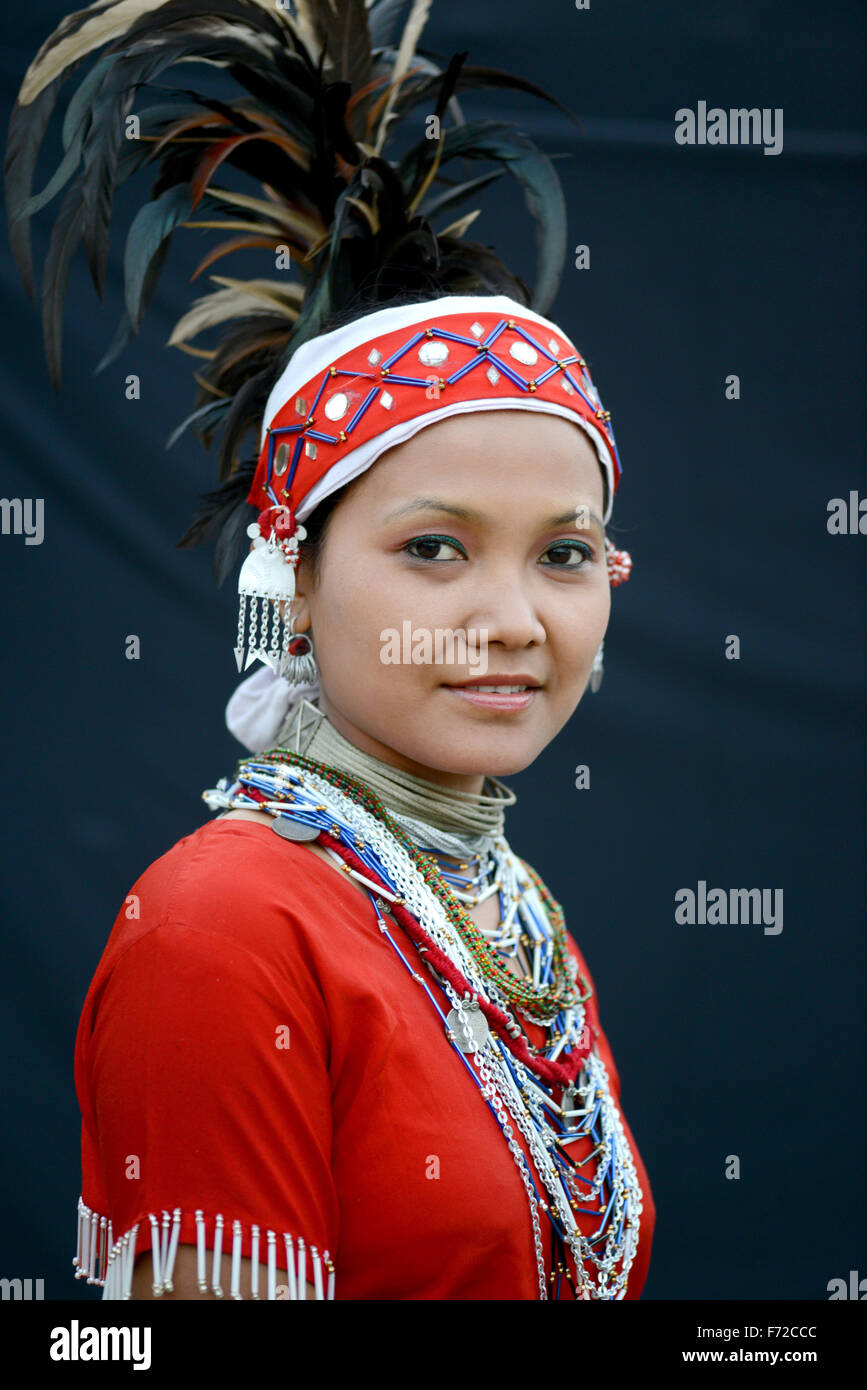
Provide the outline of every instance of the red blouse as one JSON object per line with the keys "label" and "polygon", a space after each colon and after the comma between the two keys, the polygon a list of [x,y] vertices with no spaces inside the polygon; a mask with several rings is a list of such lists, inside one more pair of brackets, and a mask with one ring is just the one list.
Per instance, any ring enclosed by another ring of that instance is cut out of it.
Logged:
{"label": "red blouse", "polygon": [[[265,1265],[269,1246],[282,1298],[296,1275],[327,1292],[330,1268],[337,1300],[538,1299],[538,1277],[527,1194],[504,1137],[473,1079],[445,1037],[442,1020],[380,931],[372,904],[340,873],[309,851],[253,821],[217,818],[181,839],[138,878],[118,915],[84,1003],[76,1041],[75,1082],[82,1115],[82,1189],[79,1224],[79,1275],[104,1286],[104,1297],[121,1297],[119,1278],[125,1268],[128,1289],[134,1255],[120,1240],[137,1225],[134,1256],[151,1247],[154,1228],[162,1265],[170,1251],[172,1214],[177,1212],[175,1240],[213,1253],[216,1227],[223,1224],[218,1276],[207,1254],[207,1280],[229,1292],[232,1251],[251,1256],[254,1224],[259,1228],[258,1260]],[[655,1215],[647,1174],[624,1119],[643,1199],[639,1242],[626,1297],[638,1299],[647,1275]],[[447,1014],[451,1005],[405,933],[391,923],[391,935]],[[599,1022],[595,992],[588,1006],[616,1101],[620,1078]],[[551,1258],[551,1226],[539,1213],[548,1270]],[[542,1026],[524,1025],[534,1046],[543,1041]],[[569,1153],[580,1160],[593,1143],[582,1139]],[[589,984],[587,965],[570,937],[570,948]],[[599,1221],[580,1214],[581,1230],[590,1235]],[[564,1279],[559,1297],[573,1298]]]}

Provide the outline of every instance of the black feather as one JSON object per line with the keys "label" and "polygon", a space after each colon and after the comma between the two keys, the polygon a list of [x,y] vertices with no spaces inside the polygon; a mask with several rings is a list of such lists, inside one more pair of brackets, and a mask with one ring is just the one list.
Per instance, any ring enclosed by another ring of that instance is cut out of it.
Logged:
{"label": "black feather", "polygon": [[[216,582],[219,588],[235,569],[249,548],[249,539],[247,535],[247,528],[258,516],[258,508],[246,501],[246,492],[244,498],[237,503],[228,514],[219,532],[213,559],[213,566]],[[252,473],[246,484],[247,493],[252,483]]]}
{"label": "black feather", "polygon": [[84,207],[80,177],[66,194],[53,228],[45,264],[42,291],[42,320],[44,345],[52,387],[59,393],[61,382],[62,327],[64,301],[71,262],[83,234]]}
{"label": "black feather", "polygon": [[375,49],[389,47],[397,17],[406,4],[406,0],[374,0],[370,10],[368,19],[371,45]]}
{"label": "black feather", "polygon": [[[582,122],[569,108],[536,84],[505,71],[489,67],[471,64],[464,67],[455,84],[456,95],[466,90],[491,89],[503,89],[514,90],[538,97],[554,106],[570,119],[583,132]],[[395,104],[395,109],[401,113],[422,101],[428,101],[440,82],[439,76],[423,74],[409,78],[403,86]]]}
{"label": "black feather", "polygon": [[[125,301],[132,331],[137,333],[156,283],[155,265],[159,269],[163,263],[171,236],[177,226],[192,215],[192,203],[187,184],[175,184],[140,208],[129,228],[124,256]],[[197,214],[210,215],[220,210],[220,204],[206,195],[198,205]]]}
{"label": "black feather", "polygon": [[217,544],[214,557],[214,571],[218,586],[222,584],[237,562],[246,547],[246,528],[257,516],[259,510],[246,501],[256,469],[257,459],[253,457],[240,463],[233,475],[218,488],[202,495],[200,501],[202,505],[193,521],[176,544],[176,548],[191,548],[217,537]]}
{"label": "black feather", "polygon": [[188,427],[193,426],[195,432],[207,443],[207,436],[214,426],[223,420],[231,407],[231,397],[226,399],[210,400],[205,404],[200,406],[184,419],[172,433],[166,443],[166,449],[170,448]]}
{"label": "black feather", "polygon": [[[262,411],[272,384],[296,347],[345,313],[417,296],[467,292],[504,293],[544,313],[553,299],[566,251],[563,195],[552,161],[512,126],[493,121],[464,121],[456,96],[477,89],[511,89],[545,100],[574,120],[567,108],[536,85],[499,69],[469,65],[464,51],[444,61],[419,46],[394,94],[386,140],[379,139],[384,94],[392,78],[398,50],[390,46],[406,0],[307,0],[313,33],[311,52],[277,8],[247,0],[165,0],[146,9],[107,43],[101,41],[63,68],[60,44],[74,34],[87,41],[86,27],[97,15],[117,11],[121,0],[106,0],[64,19],[40,50],[27,78],[33,100],[12,110],[5,163],[5,188],[12,252],[29,295],[34,296],[30,219],[62,192],[43,271],[42,309],[46,359],[55,390],[61,379],[62,319],[70,266],[80,242],[98,295],[105,282],[112,210],[124,184],[148,166],[152,183],[127,233],[124,261],[124,314],[97,371],[113,360],[138,330],[151,303],[178,226],[246,224],[254,241],[259,229],[284,225],[303,295],[298,314],[251,314],[240,296],[237,316],[221,328],[219,344],[198,364],[195,408],[172,434],[170,445],[189,427],[208,449],[216,439],[219,488],[203,497],[201,510],[178,544],[181,548],[215,538],[215,574],[221,583],[243,550],[251,508],[246,500],[257,460],[238,461],[250,429],[258,442]],[[464,204],[506,171],[515,178],[533,218],[539,264],[533,290],[507,268],[489,246],[434,230],[431,220]],[[35,196],[31,189],[40,149],[63,85],[86,62],[87,69],[66,104],[62,134],[63,156]],[[409,112],[422,102],[441,119],[440,141],[420,140],[398,160],[385,153],[410,126]],[[496,167],[469,182],[453,178],[453,159],[483,160]],[[126,118],[136,114],[140,139],[126,139]],[[271,251],[263,251],[261,276],[275,273]],[[191,69],[202,79],[190,86]]]}
{"label": "black feather", "polygon": [[29,104],[22,107],[17,101],[10,118],[4,169],[4,195],[9,218],[10,249],[31,301],[35,298],[30,230],[30,214],[26,210],[31,195],[32,183],[40,145],[66,76],[60,75]]}
{"label": "black feather", "polygon": [[420,206],[420,210],[428,220],[443,211],[455,209],[482,189],[503,176],[505,169],[499,168],[475,179],[457,185],[431,197],[426,197]]}
{"label": "black feather", "polygon": [[243,437],[253,425],[253,421],[261,416],[267,397],[265,381],[270,374],[263,371],[244,382],[236,394],[225,420],[218,459],[218,476],[222,482],[229,474],[234,462],[237,447]]}

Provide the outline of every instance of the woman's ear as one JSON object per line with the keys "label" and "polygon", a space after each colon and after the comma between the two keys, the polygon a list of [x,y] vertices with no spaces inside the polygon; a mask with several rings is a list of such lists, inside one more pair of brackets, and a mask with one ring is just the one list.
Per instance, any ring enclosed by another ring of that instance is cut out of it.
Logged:
{"label": "woman's ear", "polygon": [[288,623],[290,617],[295,616],[295,632],[306,632],[311,623],[310,604],[307,599],[313,580],[313,564],[302,548],[295,569],[295,596],[289,606],[283,598],[279,604],[282,619]]}
{"label": "woman's ear", "polygon": [[311,624],[311,616],[308,602],[304,594],[296,587],[296,595],[291,601],[279,600],[279,608],[281,619],[288,623],[293,615],[295,618],[294,633],[299,634],[307,631]]}

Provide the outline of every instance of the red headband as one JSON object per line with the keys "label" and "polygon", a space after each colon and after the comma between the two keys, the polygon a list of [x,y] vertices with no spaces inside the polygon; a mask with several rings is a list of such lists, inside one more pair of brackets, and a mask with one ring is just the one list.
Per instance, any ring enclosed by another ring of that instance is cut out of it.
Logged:
{"label": "red headband", "polygon": [[[272,392],[266,413],[265,436],[248,501],[260,508],[289,504],[294,517],[318,482],[352,455],[360,466],[345,469],[345,481],[363,471],[368,446],[385,432],[427,415],[458,413],[461,406],[474,409],[518,407],[544,409],[589,423],[605,450],[601,461],[608,477],[609,509],[622,472],[608,412],[604,410],[583,358],[560,330],[552,331],[532,313],[522,315],[478,310],[421,316],[429,305],[416,306],[417,323],[372,334],[333,358],[325,357],[316,370],[301,378],[294,358]],[[320,343],[327,348],[325,338],[303,345],[296,357]]]}
{"label": "red headband", "polygon": [[[504,296],[448,296],[439,299],[378,310],[300,345],[272,389],[266,406],[260,455],[247,500],[261,511],[248,530],[254,544],[239,574],[240,609],[236,656],[239,671],[257,657],[279,671],[291,653],[288,627],[278,637],[279,602],[293,598],[300,545],[307,533],[301,523],[324,497],[365,471],[383,453],[429,425],[455,414],[493,409],[530,409],[572,419],[589,435],[609,484],[604,517],[607,522],[621,473],[613,432],[583,358],[558,326]],[[605,540],[609,583],[617,585],[630,576],[631,557]],[[245,633],[249,600],[251,632]],[[273,605],[270,640],[267,622]]]}

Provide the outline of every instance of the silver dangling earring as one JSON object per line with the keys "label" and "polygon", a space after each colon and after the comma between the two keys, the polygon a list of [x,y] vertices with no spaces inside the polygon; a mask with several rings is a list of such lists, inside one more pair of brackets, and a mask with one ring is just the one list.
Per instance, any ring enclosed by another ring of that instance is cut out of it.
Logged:
{"label": "silver dangling earring", "polygon": [[590,689],[592,693],[598,692],[602,682],[604,670],[603,662],[604,652],[604,638],[596,653],[591,670],[590,683]]}
{"label": "silver dangling earring", "polygon": [[279,674],[291,685],[314,684],[318,677],[318,669],[315,661],[312,639],[305,634],[294,635],[295,614],[290,619],[287,639]]}

